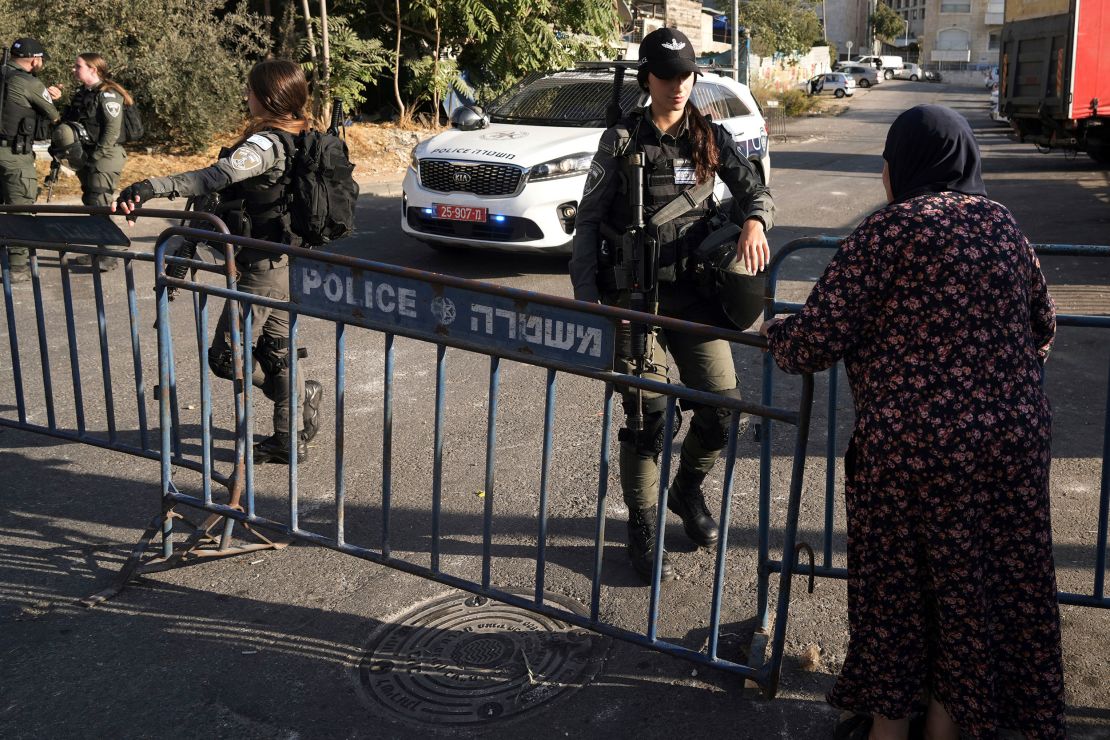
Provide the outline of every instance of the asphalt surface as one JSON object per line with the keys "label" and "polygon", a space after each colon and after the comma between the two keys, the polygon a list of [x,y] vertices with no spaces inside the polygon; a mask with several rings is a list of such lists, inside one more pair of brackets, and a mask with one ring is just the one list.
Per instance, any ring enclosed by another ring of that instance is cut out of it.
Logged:
{"label": "asphalt surface", "polygon": [[[158,462],[0,426],[0,736],[11,738],[110,736],[128,737],[409,738],[436,732],[497,737],[667,737],[690,733],[750,738],[829,738],[837,715],[822,700],[843,658],[847,637],[844,583],[821,579],[813,595],[795,578],[779,695],[771,701],[743,689],[741,679],[621,642],[599,641],[582,689],[569,678],[562,694],[519,715],[452,729],[406,718],[402,700],[385,709],[368,695],[362,661],[382,629],[450,588],[333,551],[301,544],[147,576],[110,601],[90,610],[76,601],[109,585],[158,507]],[[815,234],[843,235],[882,202],[881,153],[886,127],[906,106],[941,101],[968,115],[983,147],[985,178],[992,197],[1010,207],[1033,242],[1106,244],[1110,211],[1108,176],[1083,157],[1043,154],[1008,140],[1005,130],[988,120],[985,90],[893,81],[860,93],[835,115],[789,122],[787,141],[772,144],[772,185],[779,211],[772,246]],[[527,592],[534,582],[544,377],[540,369],[503,362],[495,489],[484,494],[488,359],[448,350],[441,565],[460,578],[479,579],[483,506],[494,500],[492,583]],[[1056,409],[1053,492],[1057,564],[1062,589],[1091,592],[1106,383],[1107,344],[1095,330],[1065,328],[1050,362],[1047,386]],[[555,428],[545,584],[547,592],[583,605],[589,604],[602,394],[597,382],[560,376]],[[393,557],[428,564],[436,350],[423,342],[397,340],[391,544]],[[358,234],[331,247],[349,255],[569,297],[565,259],[465,251],[439,253],[401,235],[399,182],[378,182],[365,189],[357,211]],[[373,549],[381,548],[383,342],[379,334],[357,329],[347,337],[346,456],[346,541]],[[754,632],[757,444],[750,429],[739,444],[720,654],[742,663]],[[1065,658],[1071,737],[1110,738],[1110,668],[1105,653],[1110,611],[1064,606]],[[335,529],[334,328],[306,319],[302,337],[310,352],[305,370],[325,382],[324,428],[298,473],[298,512],[303,529],[330,535]],[[44,391],[29,285],[14,288],[29,422],[45,424],[47,395],[63,428],[77,425],[60,289],[43,291],[53,387]],[[706,640],[714,558],[689,544],[673,516],[666,537],[681,579],[664,590],[659,636],[699,650]],[[648,603],[623,554],[625,516],[614,471],[611,478],[600,616],[611,624],[643,630]],[[106,274],[108,349],[121,440],[140,442],[122,272]],[[101,435],[107,424],[93,290],[87,274],[74,274],[74,303],[86,426]],[[1050,258],[1044,268],[1062,312],[1107,313],[1109,266],[1092,259]],[[185,453],[197,458],[200,408],[192,303],[183,297],[172,306]],[[827,384],[821,380],[805,480],[800,536],[821,553]],[[154,304],[148,265],[136,266],[136,299],[148,418],[155,420]],[[285,468],[261,465],[257,472],[259,514],[288,522]],[[773,522],[782,522],[792,437],[778,424],[773,439]],[[828,255],[813,252],[789,260],[782,294],[802,299]],[[217,383],[214,410],[217,468],[226,471],[230,458],[230,390]],[[758,397],[759,352],[734,349],[744,395]],[[851,400],[840,382],[836,449],[841,452],[851,423]],[[130,231],[136,250],[147,250],[164,223],[140,223]],[[843,517],[837,502],[832,565],[843,565]],[[16,418],[14,391],[0,383],[0,417]],[[12,375],[7,324],[2,324],[0,378]],[[199,493],[199,475],[181,471],[174,480],[186,492]],[[256,433],[269,432],[269,405],[256,402]],[[797,381],[779,378],[781,404],[796,400]],[[723,464],[709,480],[720,484]]]}

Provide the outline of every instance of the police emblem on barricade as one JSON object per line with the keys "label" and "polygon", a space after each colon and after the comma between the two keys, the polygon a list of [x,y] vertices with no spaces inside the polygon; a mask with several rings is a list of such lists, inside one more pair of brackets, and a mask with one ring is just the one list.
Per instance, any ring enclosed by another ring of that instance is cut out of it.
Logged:
{"label": "police emblem on barricade", "polygon": [[245,146],[240,146],[230,155],[230,161],[233,167],[238,170],[249,170],[261,164],[261,158],[257,152],[250,148]]}
{"label": "police emblem on barricade", "polygon": [[583,368],[611,370],[616,332],[612,322],[605,317],[578,310],[420,280],[298,257],[292,270],[292,302],[298,304],[306,314],[339,319],[355,325],[440,341],[450,338],[471,345],[534,358],[544,358]]}

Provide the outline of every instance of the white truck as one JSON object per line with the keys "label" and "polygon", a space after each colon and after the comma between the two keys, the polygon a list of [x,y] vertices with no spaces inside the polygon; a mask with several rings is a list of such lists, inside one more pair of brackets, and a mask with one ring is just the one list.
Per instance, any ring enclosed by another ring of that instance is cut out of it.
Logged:
{"label": "white truck", "polygon": [[870,55],[861,57],[853,63],[870,65],[880,71],[884,79],[888,80],[892,79],[897,71],[902,69],[904,62],[902,56],[888,55]]}

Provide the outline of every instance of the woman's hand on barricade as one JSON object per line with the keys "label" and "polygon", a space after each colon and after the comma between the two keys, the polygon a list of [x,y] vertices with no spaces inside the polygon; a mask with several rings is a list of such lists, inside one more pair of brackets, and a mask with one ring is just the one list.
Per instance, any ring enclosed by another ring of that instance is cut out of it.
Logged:
{"label": "woman's hand on barricade", "polygon": [[763,270],[766,266],[770,259],[770,248],[765,235],[764,225],[759,219],[751,218],[744,222],[737,246],[737,253],[741,258],[747,271],[754,275]]}
{"label": "woman's hand on barricade", "polygon": [[[116,201],[111,206],[113,213],[118,211],[127,216],[137,209],[141,203],[154,198],[154,190],[148,179],[134,183],[121,191]],[[129,223],[135,219],[128,218]]]}
{"label": "woman's hand on barricade", "polygon": [[[784,321],[781,317],[775,317],[762,323],[759,329],[759,334],[765,338],[768,338],[771,329]],[[761,351],[766,352],[766,347]]]}

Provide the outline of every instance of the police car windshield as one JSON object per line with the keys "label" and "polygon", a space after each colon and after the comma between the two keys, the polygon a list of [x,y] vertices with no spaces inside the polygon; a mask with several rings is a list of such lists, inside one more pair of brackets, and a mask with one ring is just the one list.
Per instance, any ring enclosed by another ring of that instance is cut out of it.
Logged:
{"label": "police car windshield", "polygon": [[[605,127],[606,110],[612,98],[613,73],[585,73],[580,70],[547,74],[533,74],[508,90],[487,106],[491,122],[576,127]],[[629,74],[622,85],[621,108],[627,112],[642,102],[643,94],[636,83],[634,74]]]}

